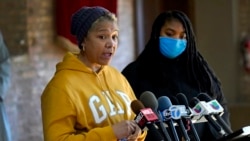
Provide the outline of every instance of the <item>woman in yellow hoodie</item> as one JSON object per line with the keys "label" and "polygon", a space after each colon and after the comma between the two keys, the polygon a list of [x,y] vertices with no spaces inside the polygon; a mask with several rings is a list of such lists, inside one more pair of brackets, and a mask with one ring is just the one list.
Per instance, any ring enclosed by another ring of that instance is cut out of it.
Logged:
{"label": "woman in yellow hoodie", "polygon": [[71,26],[71,33],[76,36],[80,50],[79,54],[67,53],[61,62],[56,65],[56,72],[46,87],[41,97],[41,104],[44,138],[45,141],[115,141],[120,140],[143,141],[147,132],[142,132],[134,120],[135,115],[130,108],[130,103],[136,98],[132,89],[124,76],[117,70],[109,65],[110,62],[117,48],[118,40],[118,33],[117,20],[114,14],[102,7],[96,6],[94,7],[83,7],[77,11],[72,15]]}

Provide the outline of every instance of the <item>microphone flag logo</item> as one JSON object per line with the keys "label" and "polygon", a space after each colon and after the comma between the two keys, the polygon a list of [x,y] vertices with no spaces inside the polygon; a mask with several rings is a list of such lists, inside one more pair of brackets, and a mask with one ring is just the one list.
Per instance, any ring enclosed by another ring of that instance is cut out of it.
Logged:
{"label": "microphone flag logo", "polygon": [[181,119],[182,116],[187,116],[188,114],[185,106],[183,105],[173,105],[171,106],[170,106],[169,110],[172,118],[175,119]]}
{"label": "microphone flag logo", "polygon": [[213,101],[214,102],[209,103],[212,109],[213,108],[214,110],[218,110],[220,107],[217,102]]}
{"label": "microphone flag logo", "polygon": [[192,109],[197,113],[201,113],[202,109],[203,108],[199,105],[197,105]]}
{"label": "microphone flag logo", "polygon": [[143,114],[147,120],[147,121],[152,122],[158,120],[158,119],[157,115],[153,112],[151,108],[144,108],[146,109],[141,109],[141,113],[143,113]]}
{"label": "microphone flag logo", "polygon": [[212,100],[208,102],[207,101],[207,106],[208,104],[210,108],[212,113],[217,113],[222,114],[224,110],[224,109],[215,98],[214,100]]}

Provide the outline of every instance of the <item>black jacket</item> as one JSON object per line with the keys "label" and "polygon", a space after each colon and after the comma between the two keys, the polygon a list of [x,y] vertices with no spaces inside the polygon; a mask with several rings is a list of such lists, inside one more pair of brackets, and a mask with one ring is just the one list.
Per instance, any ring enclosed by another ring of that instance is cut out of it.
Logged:
{"label": "black jacket", "polygon": [[[195,83],[188,81],[186,70],[182,69],[183,68],[178,68],[178,65],[169,67],[160,63],[155,62],[158,66],[158,68],[154,68],[155,72],[153,71],[150,72],[150,69],[146,69],[142,70],[138,67],[139,65],[137,61],[136,61],[129,64],[122,72],[127,79],[131,85],[138,99],[143,92],[147,91],[151,91],[157,98],[161,96],[168,96],[171,100],[171,97],[175,97],[177,93],[182,93],[186,95],[188,102],[194,97],[201,93],[200,89],[196,87]],[[207,123],[201,123],[197,124],[194,124],[201,140],[202,141],[212,141],[219,137],[219,134]],[[217,98],[218,102],[224,107],[224,113],[223,118],[230,126],[229,119],[229,115],[224,96],[221,94]],[[155,139],[150,138],[150,131],[145,141],[152,141]],[[171,73],[171,75],[164,75],[164,72],[166,72],[166,68],[168,73]],[[173,65],[175,64],[170,64]]]}

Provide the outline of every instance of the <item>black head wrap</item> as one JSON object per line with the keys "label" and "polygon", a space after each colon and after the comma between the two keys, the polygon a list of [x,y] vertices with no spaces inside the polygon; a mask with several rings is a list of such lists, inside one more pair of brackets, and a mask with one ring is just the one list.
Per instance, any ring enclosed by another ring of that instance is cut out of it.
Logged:
{"label": "black head wrap", "polygon": [[[139,72],[144,72],[137,75],[142,78],[146,76],[154,82],[154,84],[159,86],[164,85],[168,85],[172,83],[168,81],[171,80],[179,81],[175,79],[177,79],[181,76],[176,76],[171,72],[181,71],[186,80],[195,87],[198,87],[200,92],[207,92],[213,96],[217,96],[221,94],[220,82],[209,67],[207,63],[201,55],[197,50],[196,46],[195,35],[192,28],[192,24],[186,14],[180,11],[168,11],[160,14],[155,20],[152,27],[151,34],[150,38],[143,51],[137,58]],[[173,19],[181,22],[185,30],[187,42],[187,47],[185,51],[178,57],[174,59],[169,59],[165,57],[160,53],[159,48],[159,38],[161,29],[166,22],[173,20]]]}

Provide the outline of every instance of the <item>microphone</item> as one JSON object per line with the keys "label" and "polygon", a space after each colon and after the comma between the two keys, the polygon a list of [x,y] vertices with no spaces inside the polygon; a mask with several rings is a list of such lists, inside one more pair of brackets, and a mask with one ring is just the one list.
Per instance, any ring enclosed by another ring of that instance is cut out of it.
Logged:
{"label": "microphone", "polygon": [[[204,93],[200,93],[197,97],[199,100],[207,102],[208,106],[212,107],[210,108],[214,110],[214,114],[212,114],[214,117],[225,131],[228,133],[226,134],[230,134],[234,132],[231,129],[223,119],[221,116],[221,113],[223,113],[218,110],[222,108],[223,109],[222,107],[216,99],[213,100],[210,96]],[[219,112],[216,112],[217,111]]]}
{"label": "microphone", "polygon": [[182,105],[172,105],[172,103],[168,97],[166,96],[162,96],[158,98],[158,102],[160,106],[158,108],[159,111],[161,112],[164,119],[167,124],[171,129],[172,133],[174,137],[175,138],[179,139],[173,123],[173,119],[172,121],[173,118],[175,122],[176,121],[179,126],[179,128],[183,136],[186,141],[190,141],[190,139],[188,135],[182,120],[181,121],[181,116],[183,115],[187,115],[185,107]]}
{"label": "microphone", "polygon": [[224,137],[228,135],[227,134],[216,121],[212,118],[211,113],[213,113],[213,109],[212,111],[210,107],[209,109],[209,106],[205,103],[207,102],[201,101],[196,97],[194,97],[190,102],[190,106],[193,107],[193,111],[201,115],[199,116],[202,117],[203,115],[210,125],[220,134],[220,136]]}
{"label": "microphone", "polygon": [[160,120],[157,122],[156,123],[159,128],[161,132],[164,136],[165,140],[169,141],[173,141],[172,140],[165,126],[164,125],[163,121],[162,123],[161,115],[160,117],[157,110],[158,108],[158,102],[155,96],[152,92],[148,91],[143,92],[140,96],[140,100],[146,108],[147,107],[148,107],[152,109],[156,114]]}
{"label": "microphone", "polygon": [[200,139],[193,123],[191,119],[192,114],[192,110],[189,106],[188,101],[186,97],[183,93],[178,93],[176,96],[177,100],[178,98],[177,102],[180,102],[175,104],[177,104],[181,103],[182,105],[183,103],[186,109],[187,113],[189,113],[190,116],[186,116],[184,117],[189,124],[191,129],[190,130],[192,133],[195,141],[200,141]]}
{"label": "microphone", "polygon": [[249,140],[250,134],[250,126],[247,126],[233,132],[226,122],[225,122],[221,116],[224,113],[219,109],[223,108],[216,99],[212,99],[208,94],[204,93],[201,93],[196,97],[203,101],[206,101],[208,106],[212,109],[213,109],[213,116],[222,127],[227,133],[227,135],[219,139],[218,141],[226,141],[230,140],[237,141]]}
{"label": "microphone", "polygon": [[[135,121],[142,130],[144,130],[146,126],[148,130],[147,137],[148,137],[157,141],[164,141],[164,139],[160,133],[158,131],[154,124],[154,122],[159,118],[155,115],[156,114],[151,112],[153,111],[149,108],[145,108],[143,104],[139,100],[135,100],[131,102],[131,107],[132,111],[138,116],[135,117]],[[145,112],[145,111],[149,111],[150,112]]]}
{"label": "microphone", "polygon": [[135,100],[131,102],[131,107],[133,111],[137,115],[135,119],[134,119],[135,121],[141,129],[144,129],[147,124],[149,124],[153,123],[158,120],[158,118],[152,110],[153,109],[147,108],[145,108],[143,104],[139,101],[137,100]]}

